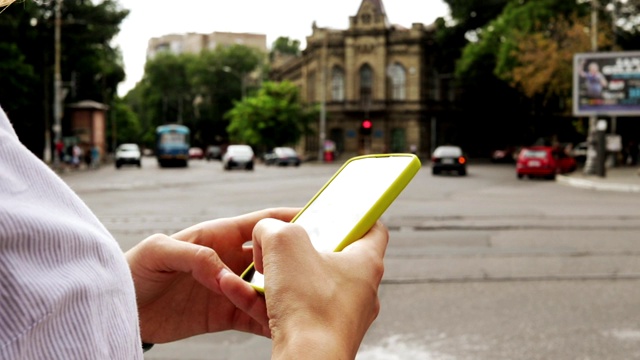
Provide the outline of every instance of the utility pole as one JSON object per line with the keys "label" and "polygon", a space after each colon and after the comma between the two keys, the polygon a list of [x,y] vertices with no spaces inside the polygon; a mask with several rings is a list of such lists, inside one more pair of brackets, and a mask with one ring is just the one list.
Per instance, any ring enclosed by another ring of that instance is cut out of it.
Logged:
{"label": "utility pole", "polygon": [[[595,145],[596,137],[596,127],[597,115],[590,115],[589,120],[587,141],[588,147],[584,170],[585,175],[591,175],[596,173],[597,167],[597,150]],[[599,0],[591,0],[591,46],[593,52],[598,52],[598,46],[597,39],[598,37],[597,31]],[[604,154],[600,155],[604,157]]]}
{"label": "utility pole", "polygon": [[[61,140],[61,129],[62,107],[62,91],[61,68],[61,4],[62,0],[56,0],[55,7],[54,53],[54,102],[53,106],[54,114],[54,124],[52,129],[54,134],[54,144],[58,144]],[[54,169],[59,169],[61,160],[58,151],[54,151]],[[49,138],[46,145],[45,153],[51,150],[50,137]]]}
{"label": "utility pole", "polygon": [[[326,71],[327,43],[328,31],[324,33],[324,35],[321,58],[321,90],[320,94],[321,98],[320,108],[319,129],[318,159],[320,161],[322,161],[324,153],[324,143],[326,139]],[[311,85],[315,87],[315,84]]]}
{"label": "utility pole", "polygon": [[246,78],[247,74],[243,71],[239,73],[235,71],[230,67],[229,66],[225,66],[221,69],[225,72],[234,75],[240,79],[241,83],[241,99],[244,100],[246,96]]}

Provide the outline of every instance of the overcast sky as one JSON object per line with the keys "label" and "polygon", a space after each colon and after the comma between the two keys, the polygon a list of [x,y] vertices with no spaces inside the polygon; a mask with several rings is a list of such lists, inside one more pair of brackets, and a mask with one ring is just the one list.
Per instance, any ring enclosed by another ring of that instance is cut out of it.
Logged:
{"label": "overcast sky", "polygon": [[[150,38],[171,34],[181,34],[189,32],[205,33],[220,32],[242,32],[266,34],[268,48],[280,35],[300,40],[304,47],[306,36],[310,36],[313,20],[320,27],[329,27],[339,29],[347,29],[349,17],[355,15],[362,0],[269,0],[182,0],[174,1],[136,0],[118,0],[122,7],[131,11],[129,16],[123,21],[120,32],[115,42],[122,50],[127,78],[120,86],[118,93],[124,96],[143,76],[147,45]],[[388,18],[391,23],[409,27],[414,23],[430,24],[438,17],[448,17],[448,6],[441,0],[385,0],[384,4]]]}

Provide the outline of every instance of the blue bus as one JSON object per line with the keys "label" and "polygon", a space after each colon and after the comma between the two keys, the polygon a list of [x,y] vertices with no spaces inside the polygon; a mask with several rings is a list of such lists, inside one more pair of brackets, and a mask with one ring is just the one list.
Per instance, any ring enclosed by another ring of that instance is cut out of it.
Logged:
{"label": "blue bus", "polygon": [[171,165],[188,166],[190,141],[190,129],[183,125],[173,124],[164,125],[158,126],[156,130],[156,156],[159,166],[163,167]]}

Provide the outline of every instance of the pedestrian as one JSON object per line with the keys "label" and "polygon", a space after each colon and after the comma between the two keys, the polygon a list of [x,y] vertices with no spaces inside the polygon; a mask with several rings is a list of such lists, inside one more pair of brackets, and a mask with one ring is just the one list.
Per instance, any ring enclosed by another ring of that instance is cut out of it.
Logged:
{"label": "pedestrian", "polygon": [[632,165],[636,165],[638,162],[638,158],[640,150],[639,145],[637,142],[633,140],[629,142],[629,164]]}
{"label": "pedestrian", "polygon": [[55,145],[55,149],[57,158],[60,162],[63,162],[64,160],[64,144],[62,140],[58,140]]}
{"label": "pedestrian", "polygon": [[99,167],[100,157],[100,155],[99,148],[95,145],[94,144],[91,148],[90,155],[91,153],[91,168],[93,168],[94,169]]}
{"label": "pedestrian", "polygon": [[92,159],[91,148],[89,148],[82,151],[83,155],[83,158],[86,168],[91,168],[92,163]]}
{"label": "pedestrian", "polygon": [[72,151],[71,158],[73,168],[79,168],[80,164],[80,159],[82,155],[82,151],[80,147],[76,144],[75,143],[72,147]]}
{"label": "pedestrian", "polygon": [[410,147],[410,152],[415,155],[417,155],[417,146],[415,144],[411,144]]}
{"label": "pedestrian", "polygon": [[[166,343],[205,333],[234,330],[270,337],[272,341],[272,358],[354,359],[362,339],[379,312],[377,292],[383,273],[383,257],[388,240],[388,230],[378,222],[365,236],[341,253],[320,253],[314,249],[306,233],[300,226],[289,223],[299,209],[285,208],[267,209],[229,218],[212,220],[197,224],[171,235],[157,234],[148,237],[125,253],[100,221],[64,181],[20,142],[4,112],[0,107],[0,166],[2,173],[0,190],[0,359],[143,359],[143,351],[158,343]],[[237,275],[253,262],[266,277],[264,296]],[[254,251],[242,245],[252,238]]]}

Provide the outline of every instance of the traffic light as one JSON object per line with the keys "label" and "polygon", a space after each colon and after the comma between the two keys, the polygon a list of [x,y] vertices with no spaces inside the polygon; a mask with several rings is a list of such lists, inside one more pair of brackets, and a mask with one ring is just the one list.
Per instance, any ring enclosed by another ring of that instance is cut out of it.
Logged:
{"label": "traffic light", "polygon": [[372,126],[372,121],[368,119],[366,119],[362,121],[360,129],[360,134],[363,135],[369,135],[371,134]]}

